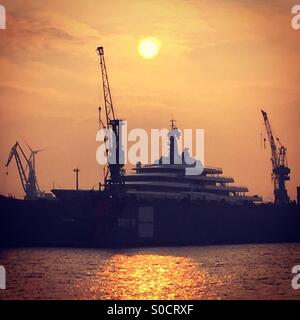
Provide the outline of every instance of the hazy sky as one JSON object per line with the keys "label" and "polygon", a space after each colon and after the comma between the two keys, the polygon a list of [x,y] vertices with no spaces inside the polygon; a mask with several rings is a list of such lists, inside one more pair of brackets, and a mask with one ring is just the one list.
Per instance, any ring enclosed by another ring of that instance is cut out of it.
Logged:
{"label": "hazy sky", "polygon": [[[50,190],[54,181],[56,187],[74,188],[75,180],[73,170],[77,165],[80,169],[80,187],[91,188],[99,183],[100,171],[95,159],[98,104],[103,105],[98,59],[95,47],[104,45],[114,103],[119,117],[126,119],[132,128],[163,128],[168,126],[170,118],[175,118],[180,128],[205,128],[205,164],[224,168],[225,175],[234,177],[237,184],[248,186],[252,194],[262,194],[267,200],[272,197],[270,150],[261,148],[260,135],[264,130],[260,109],[264,108],[268,113],[274,130],[288,150],[288,158],[291,169],[291,182],[287,185],[291,194],[295,198],[296,185],[300,185],[299,150],[300,82],[300,32],[291,28],[291,8],[295,1],[205,0],[191,1],[143,0],[118,1],[86,0],[35,0],[1,0],[7,11],[7,30],[0,30],[0,126],[1,130],[0,151],[0,192],[23,195],[15,164],[10,167],[8,176],[4,165],[11,147],[17,139],[24,145],[24,139],[34,148],[48,148],[37,157],[37,173],[41,189]],[[161,41],[161,50],[157,57],[151,60],[145,60],[138,55],[137,44],[145,36],[155,36]]]}

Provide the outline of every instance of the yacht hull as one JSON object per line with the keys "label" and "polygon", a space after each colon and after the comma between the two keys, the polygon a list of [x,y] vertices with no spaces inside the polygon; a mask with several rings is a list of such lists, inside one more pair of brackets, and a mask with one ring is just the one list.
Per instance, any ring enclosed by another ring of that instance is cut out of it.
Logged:
{"label": "yacht hull", "polygon": [[262,204],[258,205],[252,204],[239,205],[217,202],[199,202],[168,200],[139,200],[132,198],[106,198],[99,192],[93,192],[80,196],[75,193],[66,199],[19,200],[0,196],[0,245],[5,246],[101,246],[105,247],[120,246],[164,246],[222,244],[296,242],[300,242],[300,213],[299,206],[291,205],[284,207]]}

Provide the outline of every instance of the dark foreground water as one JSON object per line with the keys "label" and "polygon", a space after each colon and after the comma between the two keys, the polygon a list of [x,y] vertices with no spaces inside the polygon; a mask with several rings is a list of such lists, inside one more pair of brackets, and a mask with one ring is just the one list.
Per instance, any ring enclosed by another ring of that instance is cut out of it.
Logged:
{"label": "dark foreground water", "polygon": [[293,276],[291,270],[293,266],[300,263],[300,244],[281,244],[279,245],[249,245],[193,247],[159,248],[112,250],[94,249],[48,248],[0,249],[0,264],[6,268],[7,276],[7,290],[0,290],[0,299],[300,299],[300,290],[294,290],[291,285]]}

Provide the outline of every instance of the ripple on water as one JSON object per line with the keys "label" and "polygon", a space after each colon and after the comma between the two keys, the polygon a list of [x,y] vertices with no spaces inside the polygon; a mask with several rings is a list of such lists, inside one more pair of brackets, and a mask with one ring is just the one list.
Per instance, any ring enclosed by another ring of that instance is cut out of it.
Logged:
{"label": "ripple on water", "polygon": [[300,290],[292,290],[291,285],[292,276],[291,271],[293,265],[300,264],[300,244],[282,244],[278,245],[254,245],[156,248],[119,250],[47,248],[1,249],[0,254],[0,264],[6,266],[7,276],[7,290],[0,290],[0,299],[300,299]]}

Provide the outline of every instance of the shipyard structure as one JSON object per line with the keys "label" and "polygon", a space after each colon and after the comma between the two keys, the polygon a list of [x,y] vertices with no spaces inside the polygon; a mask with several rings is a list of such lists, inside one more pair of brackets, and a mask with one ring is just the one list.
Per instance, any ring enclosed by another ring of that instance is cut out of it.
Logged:
{"label": "shipyard structure", "polygon": [[[286,149],[279,140],[274,138],[267,113],[262,109],[262,113],[271,150],[272,176],[274,183],[274,203],[264,203],[260,195],[248,195],[248,188],[234,185],[234,178],[224,176],[221,168],[204,167],[199,175],[186,175],[186,169],[194,166],[185,162],[184,152],[180,155],[177,151],[178,130],[173,121],[169,134],[169,151],[167,163],[161,158],[151,165],[136,164],[133,174],[126,174],[118,155],[121,147],[120,126],[122,121],[117,118],[112,101],[103,47],[98,47],[97,52],[99,56],[104,97],[105,121],[101,120],[99,107],[99,126],[105,130],[114,132],[115,140],[111,142],[109,134],[105,138],[107,156],[112,146],[117,155],[115,163],[107,163],[103,181],[98,190],[80,190],[79,185],[79,168],[74,169],[76,176],[76,190],[52,189],[54,196],[41,192],[37,182],[35,167],[35,154],[32,149],[28,157],[17,142],[13,147],[8,158],[7,166],[15,159],[24,191],[26,195],[22,200],[0,195],[0,246],[101,246],[105,247],[120,246],[186,245],[227,244],[280,242],[300,242],[300,216],[298,191],[298,204],[290,201],[285,184],[289,179],[290,170],[287,165]],[[178,165],[176,158],[182,158],[182,162]]]}

